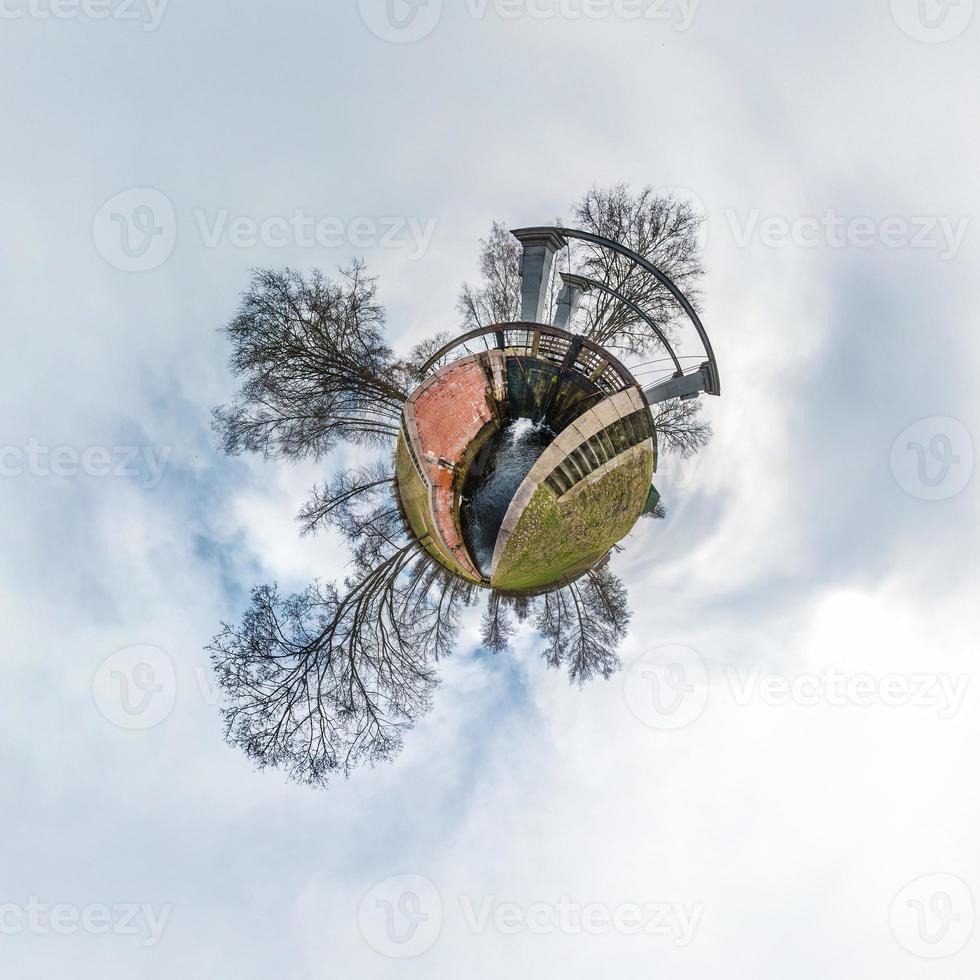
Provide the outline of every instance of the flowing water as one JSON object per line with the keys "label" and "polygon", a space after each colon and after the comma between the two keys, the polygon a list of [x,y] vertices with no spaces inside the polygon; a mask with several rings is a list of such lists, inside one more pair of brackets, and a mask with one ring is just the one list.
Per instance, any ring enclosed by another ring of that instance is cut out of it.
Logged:
{"label": "flowing water", "polygon": [[472,465],[466,479],[460,513],[461,528],[468,550],[481,573],[488,576],[497,536],[510,503],[520,485],[544,450],[554,440],[555,434],[549,427],[521,418],[507,423],[492,436]]}

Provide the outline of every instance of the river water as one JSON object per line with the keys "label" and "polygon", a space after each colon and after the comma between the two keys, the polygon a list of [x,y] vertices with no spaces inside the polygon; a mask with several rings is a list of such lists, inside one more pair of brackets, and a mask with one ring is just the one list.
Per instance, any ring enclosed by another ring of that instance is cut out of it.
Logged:
{"label": "river water", "polygon": [[539,457],[556,436],[547,426],[522,418],[508,422],[492,436],[470,468],[464,488],[460,516],[463,538],[472,557],[481,573],[488,576],[497,536],[510,503],[520,485]]}

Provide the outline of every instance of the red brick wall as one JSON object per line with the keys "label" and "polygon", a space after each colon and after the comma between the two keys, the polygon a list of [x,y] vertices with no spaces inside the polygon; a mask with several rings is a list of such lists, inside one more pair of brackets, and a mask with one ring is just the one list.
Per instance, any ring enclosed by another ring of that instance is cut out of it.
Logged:
{"label": "red brick wall", "polygon": [[414,400],[416,419],[423,453],[431,454],[435,460],[441,457],[453,463],[460,461],[466,448],[479,431],[492,417],[487,401],[487,383],[482,369],[476,361],[468,359],[450,366],[445,375],[437,377],[431,384],[420,391]]}
{"label": "red brick wall", "polygon": [[454,500],[452,471],[437,465],[440,458],[456,465],[462,458],[466,449],[479,432],[493,417],[487,399],[488,385],[483,371],[477,360],[468,358],[451,365],[412,398],[419,442],[420,460],[434,487],[434,510],[439,531],[444,541],[463,566],[479,577],[468,558],[453,518]]}

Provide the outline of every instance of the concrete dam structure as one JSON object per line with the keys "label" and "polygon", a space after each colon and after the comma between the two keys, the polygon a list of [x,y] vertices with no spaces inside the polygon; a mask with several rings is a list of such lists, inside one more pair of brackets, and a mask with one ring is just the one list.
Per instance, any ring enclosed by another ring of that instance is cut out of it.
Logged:
{"label": "concrete dam structure", "polygon": [[[530,595],[557,589],[605,561],[610,551],[660,499],[652,483],[659,451],[651,408],[665,401],[721,394],[718,365],[704,326],[691,302],[661,269],[622,243],[584,231],[553,227],[534,227],[512,232],[521,245],[521,319],[471,330],[442,347],[420,369],[420,384],[405,403],[396,453],[396,483],[400,505],[415,537],[445,568],[475,584],[507,594]],[[659,322],[611,283],[564,273],[552,323],[544,323],[556,252],[567,247],[572,238],[609,253],[655,280],[693,327],[704,358],[696,368],[686,369]],[[647,327],[672,364],[666,378],[644,388],[617,358],[587,337],[569,330],[584,295],[592,291],[612,297]]]}
{"label": "concrete dam structure", "polygon": [[[397,476],[400,499],[414,533],[447,568],[480,585],[514,593],[543,591],[576,577],[597,564],[632,527],[651,499],[651,482],[656,466],[656,439],[650,411],[639,384],[613,356],[583,338],[551,325],[516,323],[498,325],[460,337],[435,358],[444,365],[427,377],[406,403],[397,453]],[[484,351],[468,353],[478,343]]]}

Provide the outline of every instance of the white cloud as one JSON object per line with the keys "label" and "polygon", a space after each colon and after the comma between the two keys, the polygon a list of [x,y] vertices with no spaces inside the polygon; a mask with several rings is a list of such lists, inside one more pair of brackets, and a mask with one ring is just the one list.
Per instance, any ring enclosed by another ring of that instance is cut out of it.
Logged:
{"label": "white cloud", "polygon": [[[145,37],[102,22],[8,22],[0,44],[11,91],[0,170],[4,308],[3,444],[173,447],[172,465],[153,492],[125,479],[2,479],[0,603],[5,628],[2,730],[8,779],[0,902],[175,904],[161,943],[149,951],[121,936],[4,935],[0,955],[10,975],[312,977],[452,976],[923,976],[923,965],[892,936],[888,909],[901,888],[923,874],[956,874],[977,890],[977,690],[971,682],[953,718],[917,706],[737,703],[725,668],[796,678],[833,668],[872,675],[970,675],[976,646],[976,495],[929,503],[906,495],[888,470],[892,440],[918,418],[949,414],[974,427],[976,217],[975,26],[946,45],[918,44],[892,22],[887,5],[711,5],[705,0],[689,32],[617,22],[474,22],[449,9],[432,37],[413,46],[389,46],[365,31],[354,5],[170,7],[159,30]],[[233,391],[219,334],[254,264],[336,267],[354,250],[205,248],[192,234],[194,207],[245,214],[410,215],[439,222],[425,257],[368,252],[398,346],[454,325],[458,282],[475,276],[476,240],[495,218],[519,224],[552,219],[591,183],[619,180],[690,187],[710,212],[704,316],[721,360],[726,395],[709,406],[717,436],[685,488],[664,474],[668,522],[643,522],[616,561],[636,601],[626,665],[661,643],[687,644],[705,657],[711,684],[703,715],[678,732],[648,729],[626,708],[622,676],[577,690],[542,664],[527,634],[512,655],[477,656],[473,616],[458,656],[442,666],[443,688],[398,761],[316,794],[259,772],[223,743],[202,649],[221,619],[239,616],[251,585],[278,577],[291,586],[343,570],[330,538],[301,542],[294,519],[317,469],[220,459],[207,432],[208,409]],[[965,216],[971,221],[961,252],[947,263],[928,250],[737,247],[726,213],[803,218],[832,208],[852,216]],[[658,938],[467,931],[461,900],[556,904],[564,895],[578,903],[704,905],[690,945]],[[173,200],[179,225],[174,255],[157,271],[128,275],[104,263],[91,241],[91,221],[102,202],[132,186],[157,186]],[[446,918],[440,940],[418,960],[393,963],[377,955],[357,931],[358,902],[384,877],[422,874],[439,886]],[[98,713],[90,687],[106,656],[132,644],[153,644],[173,659],[179,691],[170,717],[149,732],[122,731]],[[938,969],[947,978],[976,974],[977,937]]]}

